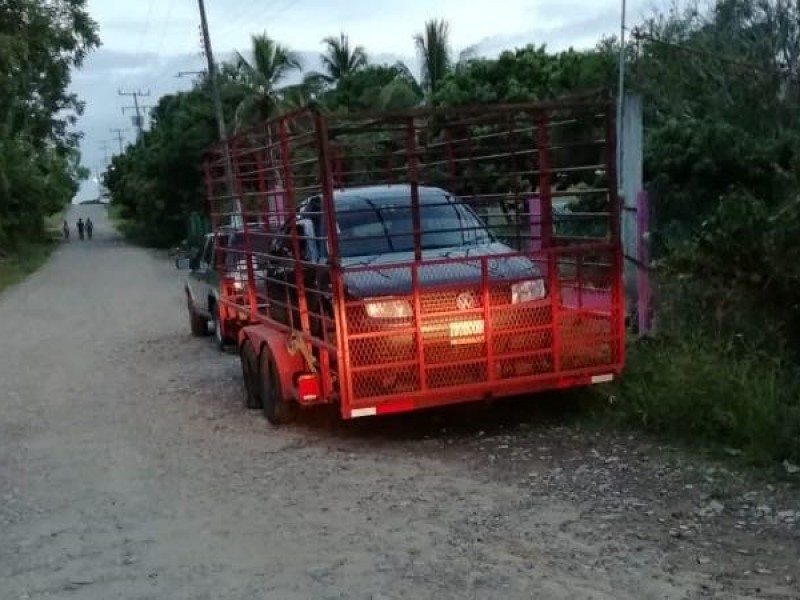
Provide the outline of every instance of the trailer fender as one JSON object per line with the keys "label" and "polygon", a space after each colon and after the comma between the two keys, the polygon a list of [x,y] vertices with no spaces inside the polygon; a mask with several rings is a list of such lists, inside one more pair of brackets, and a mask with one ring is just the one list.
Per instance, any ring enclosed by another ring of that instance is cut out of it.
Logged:
{"label": "trailer fender", "polygon": [[241,329],[239,333],[238,348],[241,349],[245,341],[249,339],[255,349],[260,361],[265,349],[269,350],[275,361],[281,382],[281,388],[285,397],[290,400],[294,386],[294,374],[305,371],[305,363],[303,357],[299,354],[291,355],[287,347],[287,334],[262,325],[251,325]]}

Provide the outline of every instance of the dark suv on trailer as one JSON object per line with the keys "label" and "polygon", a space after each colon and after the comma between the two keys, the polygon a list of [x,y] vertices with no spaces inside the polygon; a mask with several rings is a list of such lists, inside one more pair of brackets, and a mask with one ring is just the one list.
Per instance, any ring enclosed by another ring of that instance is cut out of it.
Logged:
{"label": "dark suv on trailer", "polygon": [[[550,333],[517,334],[516,330],[537,324],[544,327],[551,321],[542,269],[532,260],[499,241],[470,206],[441,188],[418,187],[422,264],[418,267],[419,307],[426,362],[460,360],[484,353],[484,320],[481,311],[487,298],[491,306],[493,339],[499,346],[496,352],[530,351],[532,346],[547,347]],[[334,193],[337,229],[347,306],[348,344],[354,367],[402,359],[413,360],[418,348],[409,330],[414,320],[412,263],[415,257],[410,185],[396,185],[344,189]],[[327,227],[322,216],[322,199],[316,195],[298,206],[297,220],[286,227],[298,227],[303,261],[322,265],[328,261]],[[268,279],[275,288],[274,294],[284,294],[291,289],[294,272],[290,262],[276,261],[268,264]],[[330,282],[318,280],[324,270],[309,268],[306,274],[309,289],[329,289]],[[274,241],[271,255],[291,256],[290,239],[288,235]],[[488,294],[482,288],[482,258],[488,257]],[[360,338],[359,334],[385,332],[386,336]],[[285,312],[278,320],[289,321]]]}

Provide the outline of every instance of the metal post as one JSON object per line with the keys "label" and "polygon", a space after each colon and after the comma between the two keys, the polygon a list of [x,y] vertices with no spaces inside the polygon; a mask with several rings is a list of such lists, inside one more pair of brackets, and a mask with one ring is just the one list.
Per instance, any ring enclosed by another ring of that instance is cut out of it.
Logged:
{"label": "metal post", "polygon": [[625,84],[625,41],[626,19],[626,0],[621,0],[620,37],[620,44],[618,64],[618,75],[617,126],[616,139],[617,137],[616,162],[618,168],[617,175],[618,179],[617,184],[620,191],[623,186],[623,169],[619,168],[623,163],[624,156],[623,145],[623,128]]}
{"label": "metal post", "polygon": [[639,263],[637,273],[637,299],[638,333],[640,337],[650,335],[650,288],[649,265],[650,261],[648,239],[649,241],[649,199],[646,191],[640,191],[637,197],[637,235],[638,251],[637,256]]}

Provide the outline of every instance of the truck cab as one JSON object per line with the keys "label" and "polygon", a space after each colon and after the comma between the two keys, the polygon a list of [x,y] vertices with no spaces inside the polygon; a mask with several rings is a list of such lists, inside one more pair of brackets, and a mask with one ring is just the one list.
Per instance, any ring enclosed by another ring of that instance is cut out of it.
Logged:
{"label": "truck cab", "polygon": [[[246,262],[247,244],[247,233],[241,228],[229,227],[206,235],[202,246],[176,260],[176,268],[189,271],[184,283],[184,289],[187,299],[191,330],[194,336],[214,335],[218,346],[221,350],[233,342],[235,337],[226,326],[228,320],[225,299],[243,295],[247,285],[246,276],[246,268],[241,263]],[[251,250],[258,251],[263,245],[265,229],[260,223],[251,223],[249,227]]]}

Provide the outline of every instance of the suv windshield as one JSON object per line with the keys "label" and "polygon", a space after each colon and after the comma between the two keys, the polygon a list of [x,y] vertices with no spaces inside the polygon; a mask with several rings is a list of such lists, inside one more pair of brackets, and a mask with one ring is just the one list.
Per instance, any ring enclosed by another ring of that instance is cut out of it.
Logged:
{"label": "suv windshield", "polygon": [[[350,257],[405,252],[412,252],[414,248],[412,211],[407,196],[389,200],[383,198],[375,201],[365,198],[342,210],[337,210],[340,252],[343,257]],[[491,242],[491,236],[483,222],[468,206],[451,200],[444,195],[423,198],[420,203],[421,241],[423,250],[460,247]]]}

